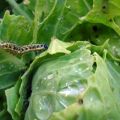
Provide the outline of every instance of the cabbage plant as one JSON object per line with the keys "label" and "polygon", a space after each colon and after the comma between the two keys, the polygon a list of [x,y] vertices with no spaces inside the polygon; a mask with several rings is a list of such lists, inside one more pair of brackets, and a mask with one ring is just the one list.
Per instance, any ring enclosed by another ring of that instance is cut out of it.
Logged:
{"label": "cabbage plant", "polygon": [[[19,1],[13,0],[6,0],[10,7],[10,10],[0,12],[1,16],[4,12],[4,16],[0,20],[0,44],[8,42],[13,43],[20,46],[32,44],[44,44],[48,45],[48,49],[44,51],[33,51],[19,55],[0,48],[0,102],[1,100],[0,109],[0,119],[3,120],[119,120],[120,118],[120,70],[120,1],[118,0],[23,0]],[[3,2],[0,6],[5,6]]]}

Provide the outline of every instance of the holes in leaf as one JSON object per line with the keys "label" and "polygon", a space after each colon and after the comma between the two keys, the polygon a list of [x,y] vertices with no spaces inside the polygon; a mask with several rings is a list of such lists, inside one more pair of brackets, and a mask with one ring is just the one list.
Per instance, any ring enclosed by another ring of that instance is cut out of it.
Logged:
{"label": "holes in leaf", "polygon": [[79,115],[77,114],[75,115],[74,116],[73,120],[78,120]]}
{"label": "holes in leaf", "polygon": [[112,22],[112,19],[109,19],[109,22]]}
{"label": "holes in leaf", "polygon": [[23,0],[18,0],[15,2],[19,3],[23,2]]}
{"label": "holes in leaf", "polygon": [[94,62],[93,67],[93,68],[92,72],[95,73],[97,66],[96,62]]}
{"label": "holes in leaf", "polygon": [[95,24],[92,28],[94,32],[97,32],[98,30],[98,28]]}
{"label": "holes in leaf", "polygon": [[100,35],[95,35],[95,38],[98,38],[99,36]]}
{"label": "holes in leaf", "polygon": [[97,25],[93,25],[92,28],[93,31],[95,35],[95,38],[98,38],[99,36],[99,29]]}
{"label": "holes in leaf", "polygon": [[83,103],[83,99],[80,98],[78,101],[78,102],[81,106]]}
{"label": "holes in leaf", "polygon": [[106,6],[104,5],[103,4],[102,9],[106,9]]}
{"label": "holes in leaf", "polygon": [[71,34],[70,36],[71,40],[73,37]]}
{"label": "holes in leaf", "polygon": [[103,0],[103,1],[102,5],[103,3],[102,7],[102,12],[106,14],[107,12],[108,14],[108,0]]}

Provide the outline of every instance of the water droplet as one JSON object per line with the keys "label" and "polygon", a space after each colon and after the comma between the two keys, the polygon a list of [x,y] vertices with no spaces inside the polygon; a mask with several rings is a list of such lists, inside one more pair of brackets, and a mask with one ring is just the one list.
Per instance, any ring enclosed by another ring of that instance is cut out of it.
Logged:
{"label": "water droplet", "polygon": [[42,96],[38,102],[39,102],[39,112],[36,112],[37,115],[38,113],[39,119],[43,119],[41,120],[45,119],[48,119],[49,115],[50,117],[51,112],[51,108],[50,104],[46,101],[47,99],[47,97],[46,96]]}
{"label": "water droplet", "polygon": [[90,101],[91,102],[93,102],[93,98],[91,96]]}
{"label": "water droplet", "polygon": [[48,78],[49,80],[54,78],[54,74],[50,74],[47,76],[47,80]]}
{"label": "water droplet", "polygon": [[83,59],[84,58],[80,57],[79,60],[82,61]]}
{"label": "water droplet", "polygon": [[46,75],[43,79],[43,80],[47,80],[47,79]]}
{"label": "water droplet", "polygon": [[75,72],[76,73],[80,72],[76,69]]}
{"label": "water droplet", "polygon": [[52,83],[50,82],[47,83],[47,89],[49,86],[52,90],[51,86],[52,88]]}
{"label": "water droplet", "polygon": [[77,68],[79,69],[75,70],[75,72],[81,74],[82,70],[81,68]]}
{"label": "water droplet", "polygon": [[61,94],[67,96],[74,96],[78,95],[83,92],[85,88],[82,86],[78,86],[80,87],[72,88],[73,87],[67,88],[59,92]]}
{"label": "water droplet", "polygon": [[42,109],[41,105],[39,108],[40,112]]}

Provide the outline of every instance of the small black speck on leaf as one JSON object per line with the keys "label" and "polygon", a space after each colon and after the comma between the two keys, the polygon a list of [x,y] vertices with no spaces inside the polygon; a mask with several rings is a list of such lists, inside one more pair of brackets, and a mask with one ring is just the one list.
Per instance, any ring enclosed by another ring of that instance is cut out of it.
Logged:
{"label": "small black speck on leaf", "polygon": [[83,104],[83,99],[79,99],[78,102],[80,105]]}

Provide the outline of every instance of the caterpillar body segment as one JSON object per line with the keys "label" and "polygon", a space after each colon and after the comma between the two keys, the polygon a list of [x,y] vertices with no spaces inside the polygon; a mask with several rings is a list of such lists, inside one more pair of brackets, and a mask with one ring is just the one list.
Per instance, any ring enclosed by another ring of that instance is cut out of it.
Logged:
{"label": "caterpillar body segment", "polygon": [[23,54],[31,51],[42,51],[47,49],[49,47],[47,45],[43,44],[33,44],[29,45],[19,46],[15,44],[11,43],[0,43],[0,49],[3,49],[9,51],[13,53],[19,54]]}

